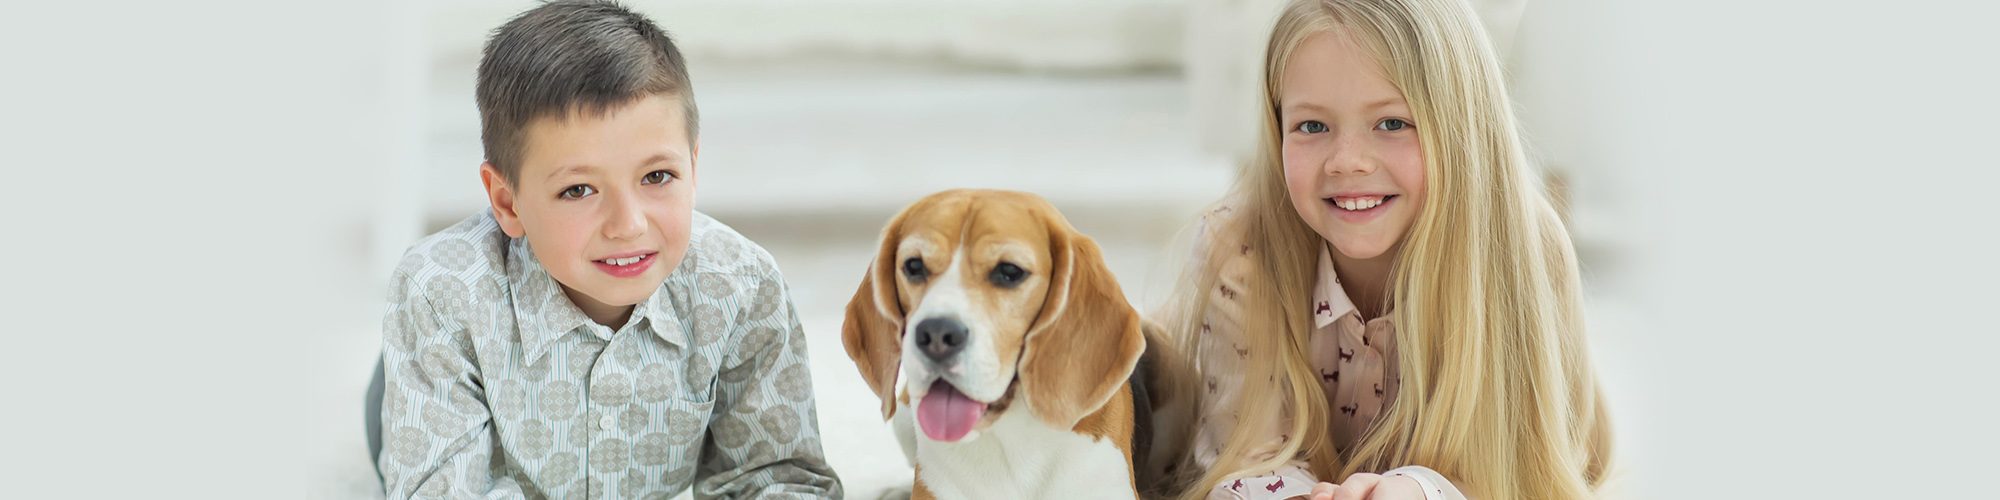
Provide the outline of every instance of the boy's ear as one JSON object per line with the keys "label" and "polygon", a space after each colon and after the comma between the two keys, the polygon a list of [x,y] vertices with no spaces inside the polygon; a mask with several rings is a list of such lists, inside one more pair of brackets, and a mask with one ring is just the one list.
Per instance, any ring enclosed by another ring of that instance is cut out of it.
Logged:
{"label": "boy's ear", "polygon": [[515,210],[515,197],[512,189],[504,177],[489,160],[480,165],[481,180],[487,192],[494,216],[505,233],[510,237],[519,238],[526,234]]}

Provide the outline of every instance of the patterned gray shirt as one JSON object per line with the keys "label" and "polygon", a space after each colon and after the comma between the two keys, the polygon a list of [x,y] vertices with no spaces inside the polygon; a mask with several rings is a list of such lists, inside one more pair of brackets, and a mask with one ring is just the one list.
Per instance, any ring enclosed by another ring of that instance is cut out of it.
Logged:
{"label": "patterned gray shirt", "polygon": [[628,322],[616,330],[592,322],[570,301],[529,250],[527,240],[508,238],[486,212],[418,241],[395,269],[384,326],[385,398],[382,411],[384,442],[380,464],[389,497],[602,498],[667,498],[692,486],[696,498],[838,498],[842,488],[823,458],[803,333],[775,264],[767,252],[732,229],[698,212],[694,214],[687,256],[650,298],[636,306]]}

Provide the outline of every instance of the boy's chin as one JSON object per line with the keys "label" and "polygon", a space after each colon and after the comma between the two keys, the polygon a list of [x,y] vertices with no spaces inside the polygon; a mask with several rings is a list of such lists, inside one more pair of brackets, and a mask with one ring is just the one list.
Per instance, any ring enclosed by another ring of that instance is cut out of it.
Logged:
{"label": "boy's chin", "polygon": [[[661,285],[666,277],[665,273],[655,273],[649,272],[644,275],[625,278],[618,278],[599,274],[585,279],[581,286],[571,286],[565,283],[565,287],[583,294],[593,301],[610,307],[627,307],[636,305],[650,298]],[[599,273],[593,269],[588,272]]]}
{"label": "boy's chin", "polygon": [[597,289],[602,295],[592,293],[593,297],[604,303],[621,307],[635,305],[651,297],[664,281],[665,275],[654,276],[648,275],[625,278],[601,278],[599,283],[595,284]]}

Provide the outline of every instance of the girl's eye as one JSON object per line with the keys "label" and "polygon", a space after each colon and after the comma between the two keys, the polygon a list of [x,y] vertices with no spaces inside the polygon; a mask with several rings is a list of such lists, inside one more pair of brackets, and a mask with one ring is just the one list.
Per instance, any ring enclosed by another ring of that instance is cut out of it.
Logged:
{"label": "girl's eye", "polygon": [[571,186],[564,190],[560,195],[561,198],[571,200],[583,198],[595,193],[594,189],[587,185],[580,184]]}
{"label": "girl's eye", "polygon": [[1414,126],[1407,121],[1396,118],[1387,118],[1378,123],[1375,129],[1385,131],[1399,131]]}
{"label": "girl's eye", "polygon": [[1308,120],[1298,124],[1295,128],[1296,131],[1311,134],[1316,134],[1325,132],[1328,130],[1326,125],[1322,122],[1314,120]]}
{"label": "girl's eye", "polygon": [[672,173],[666,170],[657,170],[647,174],[641,181],[646,184],[664,184],[676,178]]}

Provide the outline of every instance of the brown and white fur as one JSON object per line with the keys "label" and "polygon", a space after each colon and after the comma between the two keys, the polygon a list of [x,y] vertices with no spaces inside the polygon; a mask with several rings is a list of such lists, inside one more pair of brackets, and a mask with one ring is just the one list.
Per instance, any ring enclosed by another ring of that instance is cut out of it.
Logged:
{"label": "brown and white fur", "polygon": [[[916,431],[910,459],[917,470],[911,497],[918,499],[1134,498],[1151,489],[1160,469],[1180,454],[1179,437],[1151,435],[1151,421],[1185,407],[1188,397],[1174,397],[1176,384],[1153,383],[1170,374],[1159,358],[1168,355],[1169,341],[1148,341],[1159,334],[1129,304],[1093,240],[1077,232],[1047,201],[1027,193],[957,189],[932,195],[907,207],[884,228],[880,249],[847,309],[843,330],[844,347],[882,403],[883,417],[910,426],[918,405],[941,382],[987,408],[963,438],[941,440]],[[1009,264],[1022,272],[1001,272]]]}

